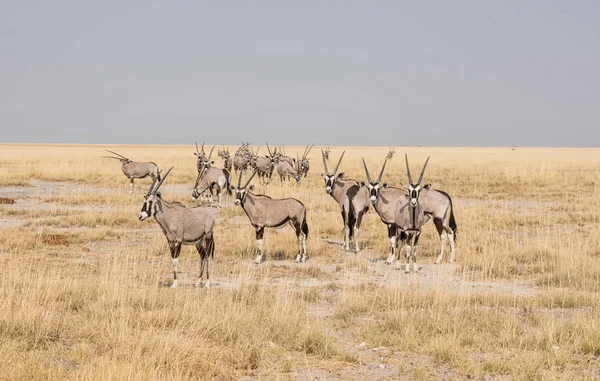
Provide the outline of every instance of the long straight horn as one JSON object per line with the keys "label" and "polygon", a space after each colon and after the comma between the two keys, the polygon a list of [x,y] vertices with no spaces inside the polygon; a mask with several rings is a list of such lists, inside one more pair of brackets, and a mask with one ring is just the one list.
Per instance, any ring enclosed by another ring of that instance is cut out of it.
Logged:
{"label": "long straight horn", "polygon": [[172,166],[166,173],[162,178],[153,191],[153,193],[156,193],[162,184],[165,180],[166,178],[174,167]]}
{"label": "long straight horn", "polygon": [[408,161],[407,155],[405,152],[405,158],[406,162],[407,172],[409,183],[410,185],[414,185],[413,181],[412,180],[410,169]]}
{"label": "long straight horn", "polygon": [[345,150],[344,150],[335,168],[333,175],[336,175],[341,162],[344,156],[345,152]]}
{"label": "long straight horn", "polygon": [[100,156],[104,158],[109,158],[116,159],[121,161],[125,159],[119,158],[121,157],[107,156]]}
{"label": "long straight horn", "polygon": [[417,183],[417,185],[420,185],[425,171],[427,165],[430,158],[430,156],[429,156],[426,161],[422,169],[419,179]]}
{"label": "long straight horn", "polygon": [[383,166],[378,177],[377,182],[378,183],[382,182],[381,181],[382,176],[384,172],[385,167],[387,162],[387,157],[384,162]]}
{"label": "long straight horn", "polygon": [[322,150],[321,149],[322,155],[324,166],[324,168],[327,176],[328,174],[329,176],[329,172],[327,166],[327,162],[324,151]]}
{"label": "long straight horn", "polygon": [[303,160],[306,159],[307,156],[310,152],[314,145],[314,142],[308,149],[303,158]]}
{"label": "long straight horn", "polygon": [[208,157],[209,162],[210,160],[210,159],[212,155],[213,151],[215,147],[216,146],[213,146]]}
{"label": "long straight horn", "polygon": [[198,147],[197,140],[195,143],[196,149],[198,155],[199,157],[200,152]]}
{"label": "long straight horn", "polygon": [[266,143],[269,154],[270,155],[272,155],[272,153],[269,146],[268,142]]}
{"label": "long straight horn", "polygon": [[117,153],[113,151],[107,150],[106,151],[108,152],[116,155],[124,159],[129,159],[125,157],[124,156]]}
{"label": "long straight horn", "polygon": [[238,179],[238,183],[237,188],[239,189],[241,185],[241,181],[243,174],[243,169],[240,169],[240,171]]}
{"label": "long straight horn", "polygon": [[364,158],[362,158],[362,160],[367,177],[369,183],[373,183],[372,182],[369,171],[368,170],[367,166],[364,160]]}
{"label": "long straight horn", "polygon": [[147,198],[152,192],[157,181],[158,181],[158,177],[155,177],[155,178],[152,183],[148,190],[147,194],[146,195]]}
{"label": "long straight horn", "polygon": [[244,186],[245,189],[249,184],[258,171],[258,169],[255,169],[255,170],[248,180],[247,181]]}

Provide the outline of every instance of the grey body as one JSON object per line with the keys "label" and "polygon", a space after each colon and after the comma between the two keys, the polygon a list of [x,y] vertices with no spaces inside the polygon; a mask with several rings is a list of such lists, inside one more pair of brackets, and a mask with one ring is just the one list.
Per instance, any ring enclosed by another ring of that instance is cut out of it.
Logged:
{"label": "grey body", "polygon": [[419,202],[422,207],[425,214],[425,222],[432,219],[440,238],[440,252],[435,263],[437,264],[441,263],[443,259],[446,239],[450,244],[450,253],[449,262],[453,263],[455,259],[455,246],[457,231],[457,226],[454,214],[454,210],[452,200],[449,194],[440,190],[431,189],[430,186],[426,186],[420,191]]}
{"label": "grey body", "polygon": [[230,181],[230,174],[229,170],[212,167],[213,161],[210,161],[214,147],[212,148],[208,157],[198,160],[198,176],[192,192],[192,199],[195,200],[202,194],[208,191],[210,197],[210,201],[213,201],[213,189],[215,190],[218,198],[218,205],[221,206],[221,193],[224,188],[231,196]]}
{"label": "grey body", "polygon": [[257,250],[257,256],[254,262],[258,264],[262,262],[263,254],[262,246],[264,233],[264,228],[280,228],[288,224],[294,229],[298,240],[298,251],[295,262],[305,262],[309,258],[307,252],[306,245],[306,241],[308,234],[308,225],[306,219],[306,210],[303,204],[299,201],[292,198],[280,199],[273,199],[268,196],[252,194],[253,186],[247,186],[257,172],[256,169],[253,174],[248,180],[242,188],[241,185],[241,174],[238,180],[238,185],[235,190],[236,195],[235,204],[241,206],[249,219],[256,232]]}
{"label": "grey body", "polygon": [[182,245],[195,245],[200,257],[200,274],[196,286],[201,286],[204,278],[204,271],[206,271],[206,280],[205,287],[209,287],[209,259],[214,258],[214,241],[213,230],[215,221],[214,216],[214,209],[200,207],[188,208],[178,203],[170,203],[163,200],[157,190],[169,173],[168,171],[162,181],[154,188],[156,181],[153,182],[146,196],[138,219],[142,221],[153,216],[167,239],[170,250],[174,272],[173,288],[177,287],[179,261],[178,259]]}
{"label": "grey body", "polygon": [[212,167],[209,168],[201,171],[198,175],[192,194],[192,200],[198,199],[203,193],[208,192],[210,197],[210,201],[213,201],[213,190],[215,191],[218,198],[218,205],[221,206],[221,194],[224,189],[230,196],[232,193],[230,187],[230,174],[228,170]]}
{"label": "grey body", "polygon": [[310,165],[308,155],[314,144],[306,147],[301,159],[300,161],[299,159],[299,170],[301,174],[305,177],[307,177],[308,172],[310,169]]}
{"label": "grey body", "polygon": [[370,202],[367,190],[359,185],[358,181],[343,178],[343,173],[337,175],[337,172],[345,151],[343,152],[334,171],[331,175],[327,167],[325,155],[326,154],[322,153],[325,170],[325,174],[322,176],[325,181],[325,190],[340,205],[344,226],[344,249],[350,251],[350,239],[354,239],[355,252],[359,252],[360,248],[357,239],[360,226],[364,215],[369,209]]}
{"label": "grey body", "polygon": [[291,165],[286,161],[280,161],[277,165],[277,172],[279,175],[282,183],[285,177],[289,182],[290,177],[295,179],[298,183],[300,181],[301,177],[301,176],[298,170]]}
{"label": "grey body", "polygon": [[134,179],[140,179],[144,178],[149,177],[153,180],[160,180],[160,172],[158,167],[155,163],[151,162],[136,162],[129,159],[115,152],[107,150],[109,152],[118,156],[117,157],[105,156],[106,157],[116,159],[122,162],[122,170],[125,175],[130,181],[130,189],[129,193],[132,194],[134,185]]}

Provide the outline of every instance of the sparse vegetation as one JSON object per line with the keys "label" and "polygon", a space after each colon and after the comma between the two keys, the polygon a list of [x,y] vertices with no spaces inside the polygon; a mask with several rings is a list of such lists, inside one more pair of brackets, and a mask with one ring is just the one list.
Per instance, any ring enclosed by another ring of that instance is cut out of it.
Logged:
{"label": "sparse vegetation", "polygon": [[[319,150],[311,151],[312,172],[298,184],[256,185],[256,191],[276,198],[295,197],[305,204],[310,231],[307,243],[310,262],[293,264],[298,243],[290,230],[265,232],[264,249],[269,261],[259,266],[252,264],[256,236],[241,208],[234,208],[226,196],[215,226],[216,256],[211,268],[212,290],[192,288],[200,268],[194,247],[182,249],[180,289],[168,289],[172,276],[167,244],[155,223],[136,220],[149,180],[137,180],[135,194],[130,196],[118,162],[103,158],[105,146],[58,146],[4,145],[0,153],[0,300],[0,379],[311,379],[468,379],[595,379],[600,377],[600,220],[600,151],[595,149],[407,148],[406,152],[416,161],[432,156],[424,181],[453,195],[458,228],[456,264],[433,265],[439,249],[439,238],[431,222],[425,226],[419,244],[420,274],[405,274],[398,265],[384,266],[388,251],[386,229],[372,209],[364,218],[359,240],[366,245],[360,256],[341,252],[342,224],[338,206],[323,190]],[[140,160],[156,162],[161,169],[176,166],[161,189],[167,199],[192,205],[191,190],[197,173],[193,147],[155,147],[121,146],[117,151]],[[381,164],[389,148],[348,148],[341,168],[348,178],[364,179],[361,157],[374,167]],[[402,161],[393,159],[383,181],[397,185],[406,179]],[[305,149],[288,147],[288,154]]]}

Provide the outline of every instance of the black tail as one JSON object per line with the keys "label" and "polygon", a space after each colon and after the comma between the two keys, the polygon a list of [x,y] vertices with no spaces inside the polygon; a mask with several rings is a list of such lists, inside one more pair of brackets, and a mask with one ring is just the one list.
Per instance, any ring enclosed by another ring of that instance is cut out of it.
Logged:
{"label": "black tail", "polygon": [[356,217],[354,209],[351,202],[350,201],[348,217],[347,223],[349,228],[349,238],[353,238],[354,236],[354,226],[356,222]]}
{"label": "black tail", "polygon": [[303,221],[301,227],[303,234],[304,232],[305,237],[308,238],[309,229],[308,225],[306,221],[306,215]]}
{"label": "black tail", "polygon": [[452,200],[449,195],[448,197],[450,202],[451,214],[450,212],[449,225],[450,229],[453,231],[454,237],[454,242],[456,242],[457,238],[457,226],[454,214],[453,212],[454,210],[452,202]]}

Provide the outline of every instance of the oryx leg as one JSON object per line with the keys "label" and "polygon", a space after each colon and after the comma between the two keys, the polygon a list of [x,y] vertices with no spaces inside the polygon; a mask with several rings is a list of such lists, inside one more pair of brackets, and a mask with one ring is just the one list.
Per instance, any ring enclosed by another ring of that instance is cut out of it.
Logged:
{"label": "oryx leg", "polygon": [[414,235],[413,239],[412,256],[412,267],[413,265],[412,271],[414,272],[418,272],[419,268],[416,262],[417,262],[418,241],[420,237],[420,231],[415,234]]}
{"label": "oryx leg", "polygon": [[396,244],[397,236],[397,228],[395,225],[389,224],[388,227],[388,237],[390,244],[390,251],[387,259],[385,263],[391,265],[393,264],[395,259],[396,253],[395,251],[397,243]]}
{"label": "oryx leg", "polygon": [[343,219],[344,225],[344,242],[343,247],[345,251],[349,251],[350,250],[349,245],[350,227],[348,225],[348,220],[344,209],[343,208],[341,214]]}
{"label": "oryx leg", "polygon": [[205,269],[207,276],[206,287],[209,287],[209,283],[208,260],[208,254],[206,248],[205,242],[202,240],[195,243],[195,245],[200,257],[200,270],[199,277],[195,285],[197,287],[201,287],[203,283],[204,279],[204,275]]}
{"label": "oryx leg", "polygon": [[256,230],[257,253],[257,255],[254,261],[256,264],[260,264],[262,262],[263,252],[263,245],[264,227],[257,227]]}
{"label": "oryx leg", "polygon": [[181,247],[181,242],[169,242],[170,249],[174,274],[174,280],[171,286],[171,288],[176,288],[178,285],[178,272],[179,262],[178,258],[180,253]]}
{"label": "oryx leg", "polygon": [[449,227],[448,232],[448,236],[450,244],[450,248],[451,252],[450,253],[450,257],[449,262],[452,263],[454,262],[455,258],[455,236],[454,231],[452,231]]}
{"label": "oryx leg", "polygon": [[132,177],[130,180],[130,189],[129,194],[132,194],[133,192],[134,183],[134,179]]}
{"label": "oryx leg", "polygon": [[299,221],[291,222],[290,220],[290,223],[294,229],[297,237],[298,245],[298,252],[296,257],[295,260],[296,263],[300,263],[302,260],[302,255],[303,251],[302,240],[303,232],[302,234],[301,224]]}
{"label": "oryx leg", "polygon": [[440,253],[435,262],[435,264],[439,264],[442,262],[444,253],[445,245],[447,239],[447,235],[445,227],[441,218],[437,217],[436,216],[433,220],[435,226],[438,233],[440,237],[441,243]]}

